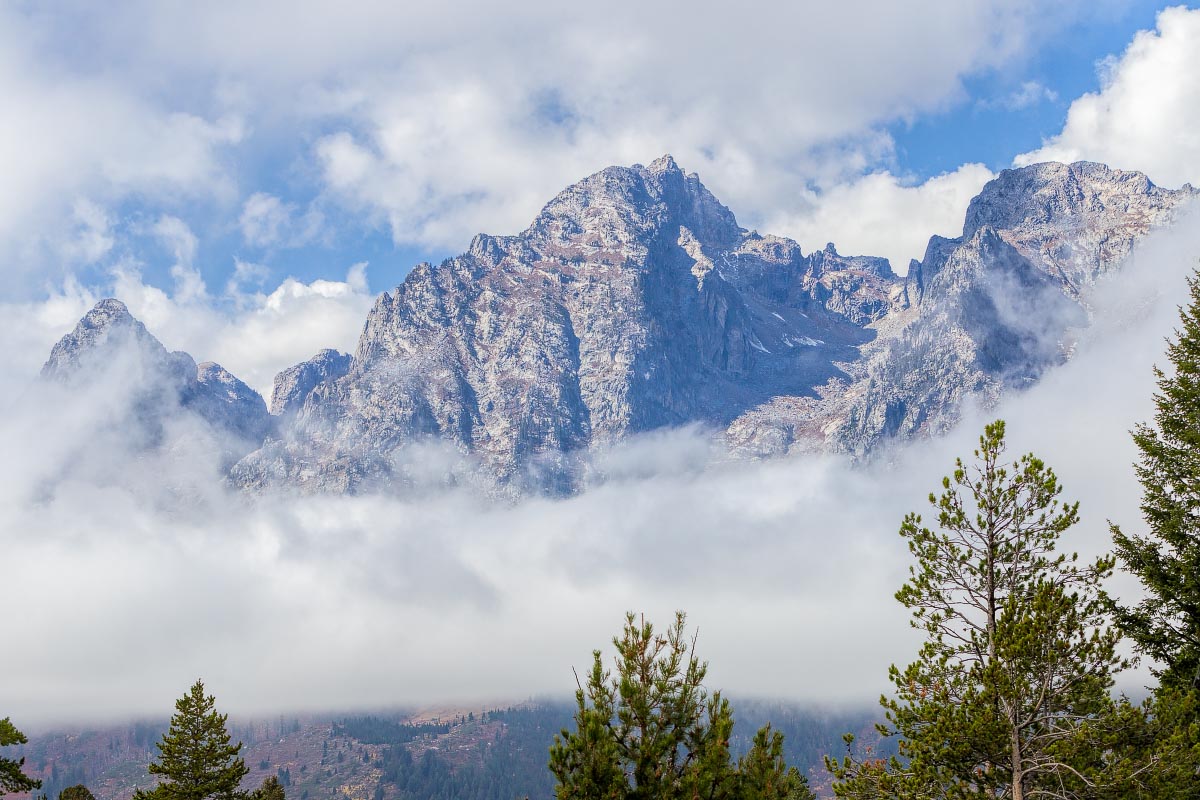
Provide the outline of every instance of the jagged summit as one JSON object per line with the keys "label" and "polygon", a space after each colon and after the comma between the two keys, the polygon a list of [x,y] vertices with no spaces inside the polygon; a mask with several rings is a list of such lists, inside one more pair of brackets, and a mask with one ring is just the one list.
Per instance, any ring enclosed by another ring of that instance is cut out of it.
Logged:
{"label": "jagged summit", "polygon": [[81,359],[88,353],[99,349],[120,346],[130,340],[138,341],[151,348],[157,342],[131,314],[125,304],[114,298],[108,298],[100,301],[83,317],[71,332],[65,335],[55,345],[41,371],[43,377],[65,377],[79,368]]}
{"label": "jagged summit", "polygon": [[982,226],[1011,230],[1039,225],[1060,224],[1068,217],[1102,214],[1107,211],[1124,214],[1170,203],[1174,192],[1157,187],[1141,172],[1114,169],[1103,164],[1083,161],[1070,164],[1047,162],[1005,170],[987,184],[968,206],[962,235],[968,239]]}
{"label": "jagged summit", "polygon": [[705,246],[729,247],[745,233],[738,225],[733,213],[716,199],[694,174],[686,175],[669,155],[655,161],[648,167],[608,167],[569,187],[549,202],[522,236],[526,238],[540,236],[552,244],[570,244],[591,248],[619,247],[659,226],[669,218],[686,227]]}
{"label": "jagged summit", "polygon": [[[428,438],[450,444],[498,485],[553,492],[570,491],[586,476],[586,453],[640,432],[673,425],[699,424],[717,432],[732,451],[761,457],[805,449],[865,455],[892,438],[938,434],[953,424],[966,401],[992,403],[1004,392],[1028,386],[1065,357],[1069,330],[1087,323],[1080,296],[1097,277],[1114,268],[1146,231],[1169,222],[1196,191],[1157,188],[1142,175],[1093,164],[1042,164],[1002,172],[971,202],[961,238],[931,237],[924,256],[899,278],[885,258],[841,255],[833,244],[807,255],[792,239],[741,229],[731,211],[667,155],[646,166],[608,167],[561,191],[519,235],[476,235],[465,252],[436,265],[420,264],[394,290],[382,293],[369,313],[353,356],[326,349],[276,377],[269,427],[261,400],[217,365],[192,365],[181,402],[213,418],[220,409],[250,423],[226,423],[248,437],[267,436],[261,447],[231,468],[231,481],[246,489],[356,492],[404,483],[403,449]],[[166,352],[119,303],[104,301],[55,347],[46,374],[119,331]]]}
{"label": "jagged summit", "polygon": [[100,300],[84,318],[98,327],[102,327],[109,321],[122,321],[135,322],[126,305],[116,298],[105,298]]}
{"label": "jagged summit", "polygon": [[683,175],[683,171],[679,167],[672,155],[668,153],[651,162],[648,166],[649,171],[655,174],[660,174],[668,172],[677,172]]}
{"label": "jagged summit", "polygon": [[43,377],[85,391],[96,385],[112,384],[129,395],[132,412],[143,426],[160,427],[163,420],[183,410],[197,415],[223,435],[234,440],[231,451],[236,458],[260,445],[272,426],[261,396],[214,361],[198,364],[187,352],[170,352],[129,311],[125,304],[114,298],[101,300],[55,345],[41,372]]}
{"label": "jagged summit", "polygon": [[[608,167],[561,191],[517,236],[477,236],[464,254],[435,266],[419,264],[396,290],[382,294],[369,315],[353,359],[332,362],[325,355],[282,374],[274,408],[295,415],[290,434],[238,464],[233,479],[247,488],[283,484],[311,490],[351,491],[394,479],[389,454],[405,443],[436,437],[479,459],[500,482],[559,490],[574,484],[573,455],[657,427],[699,422],[724,431],[728,444],[747,453],[773,454],[801,447],[865,454],[885,438],[935,432],[950,425],[968,396],[996,397],[1004,388],[1025,385],[1063,357],[1060,348],[1034,336],[1042,328],[1080,323],[1077,287],[1120,260],[1113,233],[1131,243],[1191,195],[1161,190],[1133,174],[1091,165],[1045,165],[1002,173],[972,204],[961,239],[931,238],[925,257],[899,279],[885,258],[841,255],[832,244],[806,256],[793,240],[743,230],[730,210],[668,155],[646,166]],[[1015,304],[1029,315],[1010,318]]]}
{"label": "jagged summit", "polygon": [[321,384],[340,378],[349,372],[352,362],[352,357],[332,349],[323,349],[310,359],[288,368],[278,374],[274,380],[270,411],[273,416],[290,418],[299,412],[309,394]]}
{"label": "jagged summit", "polygon": [[1123,259],[1149,227],[1160,223],[1182,200],[1196,195],[1190,185],[1174,191],[1155,186],[1142,172],[1120,170],[1089,161],[1064,164],[1050,162],[1004,171],[986,186],[969,205],[963,235],[968,238],[981,228],[992,227],[1042,269],[1058,272],[1068,293],[1077,296]]}

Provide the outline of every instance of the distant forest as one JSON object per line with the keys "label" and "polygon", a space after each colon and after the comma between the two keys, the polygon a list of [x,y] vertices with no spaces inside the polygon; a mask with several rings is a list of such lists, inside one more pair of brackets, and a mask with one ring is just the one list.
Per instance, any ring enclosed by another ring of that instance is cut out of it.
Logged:
{"label": "distant forest", "polygon": [[[425,749],[415,756],[409,745],[420,737],[444,735],[450,731],[451,724],[409,724],[400,720],[369,716],[348,718],[334,725],[333,733],[370,744],[383,745],[381,782],[375,791],[375,800],[509,800],[526,796],[532,800],[552,800],[556,781],[546,765],[546,754],[558,733],[573,726],[574,704],[544,702],[483,713],[477,723],[502,722],[505,732],[494,742],[479,741],[477,759],[457,766],[438,750]],[[736,756],[749,750],[754,732],[767,723],[784,734],[786,760],[819,785],[825,777],[823,757],[842,750],[842,736],[848,731],[860,732],[860,741],[877,740],[872,726],[879,713],[871,711],[833,713],[802,709],[790,704],[740,700],[733,703],[737,719],[731,745]],[[477,721],[464,719],[461,724],[469,725]]]}

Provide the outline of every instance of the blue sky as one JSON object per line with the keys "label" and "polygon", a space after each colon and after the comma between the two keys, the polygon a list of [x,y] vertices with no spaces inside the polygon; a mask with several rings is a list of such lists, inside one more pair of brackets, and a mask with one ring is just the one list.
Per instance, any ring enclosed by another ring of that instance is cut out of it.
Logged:
{"label": "blue sky", "polygon": [[[1106,58],[1121,55],[1137,31],[1154,29],[1157,12],[1167,3],[1140,1],[1108,7],[1098,4],[1096,15],[1085,15],[1024,58],[1016,60],[1011,66],[967,77],[964,81],[965,97],[944,113],[928,114],[910,123],[898,122],[888,127],[897,142],[897,155],[903,169],[923,179],[951,170],[966,162],[979,161],[995,171],[1010,166],[1015,155],[1035,149],[1047,138],[1061,130],[1071,102],[1082,94],[1100,89],[1098,70]],[[1053,100],[1045,96],[1021,108],[1006,107],[1002,100],[1020,93],[1025,83],[1033,82],[1055,94]]]}
{"label": "blue sky", "polygon": [[[1121,55],[1137,31],[1154,29],[1156,16],[1166,3],[1141,1],[1097,6],[1095,14],[1084,14],[1029,53],[1003,65],[962,76],[963,92],[948,102],[947,108],[893,121],[882,127],[895,141],[895,152],[863,171],[885,166],[913,184],[954,170],[966,163],[979,162],[995,172],[1010,166],[1016,155],[1037,149],[1043,141],[1061,130],[1071,102],[1081,95],[1099,90],[1103,60]],[[271,269],[269,281],[289,274],[303,280],[340,277],[348,263],[368,262],[371,290],[379,292],[389,289],[414,264],[427,260],[435,263],[466,248],[467,238],[456,246],[432,246],[394,239],[386,228],[343,212],[330,221],[329,239],[293,249],[266,251],[264,260]],[[313,187],[304,179],[302,163],[306,156],[301,140],[283,138],[284,149],[254,153],[241,167],[264,191],[302,203],[311,199]],[[252,260],[263,257],[263,250],[247,248],[236,230],[223,229],[219,220],[211,221],[201,268],[215,276],[227,275],[235,258]],[[552,125],[570,124],[570,111],[550,92],[543,107],[536,110]],[[512,230],[487,230],[494,234],[516,233]],[[1031,82],[1041,91],[1029,92]]]}
{"label": "blue sky", "polygon": [[[1138,30],[1153,30],[1161,3],[1139,1],[1096,6],[1095,12],[1079,15],[1032,49],[1004,63],[961,75],[962,88],[937,109],[890,121],[880,127],[894,140],[894,151],[864,164],[864,174],[885,167],[911,185],[957,169],[963,164],[977,162],[996,172],[1010,165],[1015,155],[1033,150],[1061,129],[1069,107],[1078,96],[1100,89],[1099,71],[1104,60],[1119,56]],[[342,208],[326,207],[326,224],[320,238],[298,247],[249,245],[229,217],[228,210],[196,204],[181,211],[200,238],[196,264],[209,283],[221,284],[231,275],[236,259],[258,263],[268,268],[260,279],[264,286],[290,275],[305,281],[340,278],[351,263],[369,262],[368,278],[372,292],[389,289],[419,260],[439,261],[464,249],[468,238],[435,243],[396,239],[385,223]],[[287,128],[267,131],[265,137],[233,155],[240,183],[301,206],[312,202],[318,191],[306,162],[315,132],[297,136]],[[134,238],[129,241],[131,254],[143,262],[146,281],[169,284],[169,252],[161,245]],[[531,115],[550,127],[569,128],[573,114],[557,92],[547,91]],[[119,210],[122,217],[130,220],[155,211],[134,199]],[[106,266],[96,264],[92,274],[99,280]],[[517,232],[511,228],[487,232],[502,234]],[[485,228],[488,220],[482,217],[477,228]],[[601,158],[593,167],[605,166]]]}
{"label": "blue sky", "polygon": [[748,228],[795,237],[807,251],[833,240],[842,252],[884,255],[902,272],[932,234],[957,235],[968,200],[1000,169],[1030,160],[1087,158],[1145,172],[1164,186],[1200,181],[1200,151],[1187,132],[1200,126],[1200,10],[1137,0],[969,3],[952,0],[746,3],[736,17],[720,2],[642,4],[621,0],[599,9],[532,0],[502,10],[480,0],[457,0],[433,8],[404,4],[255,1],[207,4],[130,0],[101,10],[80,0],[0,8],[0,89],[12,110],[0,132],[0,260],[6,272],[0,303],[40,323],[0,328],[0,346],[30,354],[20,369],[32,370],[44,349],[99,296],[119,295],[172,346],[217,359],[261,388],[276,371],[326,345],[351,350],[372,296],[397,284],[415,263],[461,253],[475,232],[518,233],[558,190],[606,165],[646,163],[667,151],[700,176]]}

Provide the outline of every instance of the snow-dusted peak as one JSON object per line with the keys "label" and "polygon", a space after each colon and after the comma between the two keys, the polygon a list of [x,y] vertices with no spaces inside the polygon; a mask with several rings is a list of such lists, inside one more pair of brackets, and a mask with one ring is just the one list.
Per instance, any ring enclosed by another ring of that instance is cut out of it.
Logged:
{"label": "snow-dusted peak", "polygon": [[660,175],[665,173],[672,172],[683,174],[681,170],[671,154],[665,154],[654,161],[646,168],[653,174]]}
{"label": "snow-dusted peak", "polygon": [[44,377],[65,378],[77,371],[99,351],[112,351],[132,343],[161,359],[167,359],[166,349],[130,313],[125,304],[115,298],[108,298],[98,302],[77,324],[71,332],[63,336],[54,347],[41,372]]}
{"label": "snow-dusted peak", "polygon": [[[270,426],[265,404],[259,395],[223,367],[211,361],[198,365],[191,355],[182,351],[169,352],[119,300],[111,298],[100,301],[55,345],[41,375],[85,393],[102,386],[127,397],[140,424],[153,429],[165,419],[186,410],[197,415],[222,434],[234,434],[242,446],[231,445],[231,455],[239,455],[261,442]],[[148,436],[148,441],[157,441],[157,436]]]}
{"label": "snow-dusted peak", "polygon": [[1049,224],[1062,225],[1066,218],[1080,215],[1121,214],[1159,208],[1172,203],[1179,193],[1156,186],[1141,172],[1115,169],[1099,163],[1079,162],[1068,164],[1049,162],[1001,171],[971,202],[966,215],[963,236],[968,239],[982,226],[988,225],[1001,230]]}
{"label": "snow-dusted peak", "polygon": [[686,226],[704,246],[735,247],[743,234],[732,212],[715,198],[695,174],[686,174],[670,156],[664,156],[647,167],[609,167],[583,179],[558,194],[542,211],[524,234],[550,237],[565,245],[621,250],[634,242],[674,226],[673,238],[678,236],[678,225]]}
{"label": "snow-dusted peak", "polygon": [[1135,241],[1154,227],[1170,222],[1181,205],[1197,194],[1190,186],[1176,191],[1155,186],[1142,172],[1118,170],[1099,163],[1078,162],[1071,164],[1043,163],[1007,170],[988,183],[969,206],[964,225],[964,239],[970,240],[978,230],[989,226],[1043,270],[1052,271],[1065,279],[1067,293],[1075,295],[1118,264],[1131,250]]}

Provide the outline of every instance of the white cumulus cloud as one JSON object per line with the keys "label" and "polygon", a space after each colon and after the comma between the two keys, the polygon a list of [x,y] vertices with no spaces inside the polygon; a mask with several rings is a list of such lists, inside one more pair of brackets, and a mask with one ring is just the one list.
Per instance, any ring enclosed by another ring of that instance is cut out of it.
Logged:
{"label": "white cumulus cloud", "polygon": [[1072,103],[1063,129],[1036,150],[1016,157],[1016,166],[1050,160],[1064,161],[1091,160],[1145,172],[1155,182],[1169,186],[1200,182],[1200,10],[1180,6],[1163,10],[1158,16],[1156,30],[1139,32],[1122,55],[1101,65],[1104,84],[1098,92],[1085,94]]}
{"label": "white cumulus cloud", "polygon": [[184,280],[172,293],[146,283],[134,268],[119,269],[106,284],[85,287],[72,279],[40,301],[0,303],[0,315],[7,321],[0,329],[0,369],[22,382],[35,375],[54,344],[101,298],[114,295],[169,349],[186,351],[198,361],[216,361],[258,391],[269,402],[274,377],[280,370],[306,359],[325,347],[353,352],[366,314],[375,299],[367,284],[365,263],[350,266],[343,281],[321,279],[305,282],[289,277],[269,291],[244,291],[235,287],[219,304]]}
{"label": "white cumulus cloud", "polygon": [[933,177],[923,183],[905,184],[889,172],[877,172],[806,195],[809,206],[802,212],[774,217],[765,224],[767,230],[795,238],[807,252],[820,249],[828,242],[836,243],[840,253],[886,256],[898,274],[906,274],[910,259],[922,259],[930,236],[936,234],[952,238],[961,234],[965,212],[970,201],[994,175],[982,164],[966,164],[953,172]]}

